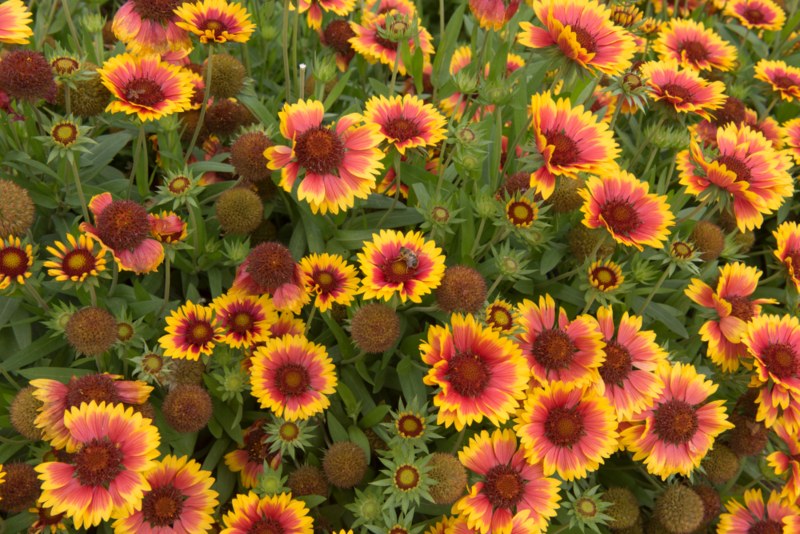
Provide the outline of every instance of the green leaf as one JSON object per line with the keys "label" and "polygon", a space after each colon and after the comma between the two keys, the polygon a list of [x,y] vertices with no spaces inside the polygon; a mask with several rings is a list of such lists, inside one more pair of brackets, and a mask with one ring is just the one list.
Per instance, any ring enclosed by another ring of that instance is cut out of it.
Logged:
{"label": "green leaf", "polygon": [[323,105],[325,109],[329,109],[333,104],[339,97],[347,85],[353,70],[351,69],[346,72],[337,82],[331,90],[325,99]]}
{"label": "green leaf", "polygon": [[114,133],[100,136],[96,139],[97,143],[92,147],[90,152],[81,154],[80,160],[81,176],[82,181],[90,179],[96,175],[106,166],[111,163],[113,159],[133,138],[130,132],[124,131]]}
{"label": "green leaf", "polygon": [[422,400],[427,398],[428,393],[425,384],[422,382],[423,374],[421,370],[413,364],[410,357],[406,356],[397,364],[397,373],[405,400],[409,401],[414,398]]}
{"label": "green leaf", "polygon": [[544,275],[548,273],[560,263],[566,252],[566,247],[555,245],[551,245],[542,254],[539,265],[539,272]]}
{"label": "green leaf", "polygon": [[6,359],[0,365],[6,372],[15,371],[48,355],[65,346],[65,342],[63,338],[55,336],[45,336],[39,338],[28,346],[23,348],[10,358]]}
{"label": "green leaf", "polygon": [[221,439],[217,439],[212,446],[203,462],[202,467],[205,470],[212,471],[219,463],[231,442],[226,436]]}
{"label": "green leaf", "polygon": [[65,368],[45,367],[33,367],[24,369],[18,371],[18,374],[29,380],[44,378],[52,379],[64,383],[68,382],[73,376],[78,377],[94,373],[95,371],[88,369]]}
{"label": "green leaf", "polygon": [[357,426],[352,425],[348,428],[348,432],[350,440],[360,446],[366,455],[367,461],[369,464],[370,460],[371,450],[369,441],[364,432]]}
{"label": "green leaf", "polygon": [[369,411],[359,422],[359,426],[364,429],[373,427],[380,423],[389,412],[391,410],[391,406],[385,404],[381,404]]}
{"label": "green leaf", "polygon": [[348,415],[352,418],[357,416],[360,411],[360,403],[353,394],[349,387],[342,381],[340,381],[337,387],[337,392],[344,404]]}
{"label": "green leaf", "polygon": [[334,442],[345,441],[349,441],[349,435],[347,431],[343,425],[338,421],[331,411],[327,411],[327,417],[328,429],[331,436]]}

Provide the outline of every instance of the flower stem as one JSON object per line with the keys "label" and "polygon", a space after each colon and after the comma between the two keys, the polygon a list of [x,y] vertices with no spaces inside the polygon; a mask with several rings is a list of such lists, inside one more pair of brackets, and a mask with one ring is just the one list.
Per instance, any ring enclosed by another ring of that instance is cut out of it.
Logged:
{"label": "flower stem", "polygon": [[69,28],[70,33],[72,37],[75,42],[76,50],[80,56],[82,54],[81,47],[81,42],[79,38],[77,30],[73,21],[69,6],[69,0],[61,0],[61,4],[63,8],[66,21]]}
{"label": "flower stem", "polygon": [[213,45],[209,45],[208,50],[208,56],[206,64],[206,71],[204,95],[197,123],[190,143],[184,159],[186,163],[190,158],[197,141],[204,122],[210,96],[211,83],[213,67],[213,62],[212,58],[214,49]]}
{"label": "flower stem", "polygon": [[167,306],[169,301],[170,290],[171,280],[171,261],[170,256],[168,253],[165,258],[164,290],[164,294],[163,301],[159,314],[160,315],[163,313]]}
{"label": "flower stem", "polygon": [[399,152],[395,152],[394,162],[395,176],[395,192],[392,204],[388,210],[384,214],[379,221],[377,225],[378,228],[382,227],[383,222],[385,221],[395,208],[398,203],[401,189],[400,157]]}
{"label": "flower stem", "polygon": [[29,294],[44,311],[49,311],[49,306],[46,301],[42,298],[37,289],[29,284],[24,284],[23,287],[25,291]]}
{"label": "flower stem", "polygon": [[639,316],[643,316],[646,309],[652,300],[654,296],[668,276],[670,270],[665,270],[651,291],[638,313]]}
{"label": "flower stem", "polygon": [[486,294],[488,298],[495,289],[497,288],[504,278],[502,274],[495,279],[495,280],[488,290]]}
{"label": "flower stem", "polygon": [[83,216],[87,223],[92,223],[90,218],[86,200],[83,190],[78,168],[74,157],[69,157],[69,158],[74,181],[75,183],[77,192],[81,205]]}
{"label": "flower stem", "polygon": [[282,23],[282,31],[281,35],[284,72],[285,98],[287,102],[290,101],[291,95],[291,76],[289,56],[289,10],[290,0],[284,0],[283,4]]}
{"label": "flower stem", "polygon": [[317,311],[317,307],[316,306],[312,304],[312,309],[309,315],[306,325],[305,333],[307,336],[311,328],[312,323],[315,317]]}

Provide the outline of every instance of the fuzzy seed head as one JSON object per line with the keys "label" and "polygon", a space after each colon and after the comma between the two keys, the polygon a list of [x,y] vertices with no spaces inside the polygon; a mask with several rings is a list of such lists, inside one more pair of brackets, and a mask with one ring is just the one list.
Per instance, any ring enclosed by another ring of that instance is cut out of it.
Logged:
{"label": "fuzzy seed head", "polygon": [[216,214],[222,228],[226,232],[232,234],[246,234],[254,231],[259,225],[263,218],[263,204],[259,196],[249,188],[243,187],[234,187],[224,192],[217,200],[215,208]]}
{"label": "fuzzy seed head", "polygon": [[383,353],[395,344],[400,335],[400,320],[395,310],[386,304],[378,303],[369,303],[356,311],[351,321],[351,337],[358,348],[368,353]]}
{"label": "fuzzy seed head", "polygon": [[75,312],[70,318],[66,325],[65,332],[69,344],[77,351],[88,356],[97,356],[106,352],[117,340],[117,321],[111,313],[98,307],[88,307]]}
{"label": "fuzzy seed head", "polygon": [[211,397],[205,389],[198,385],[178,385],[167,394],[162,406],[162,410],[167,421],[176,431],[185,433],[196,432],[205,427],[213,414],[213,407]]}
{"label": "fuzzy seed head", "polygon": [[324,456],[323,465],[324,472],[330,484],[343,489],[351,488],[359,484],[366,473],[367,467],[367,461],[366,456],[363,451],[356,443],[349,442],[338,442],[334,443],[329,447]]}

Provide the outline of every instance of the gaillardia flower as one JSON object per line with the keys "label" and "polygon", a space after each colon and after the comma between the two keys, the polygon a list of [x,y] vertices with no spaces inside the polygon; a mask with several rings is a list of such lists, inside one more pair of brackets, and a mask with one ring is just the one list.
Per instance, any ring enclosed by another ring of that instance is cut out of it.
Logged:
{"label": "gaillardia flower", "polygon": [[512,534],[514,518],[520,516],[532,519],[529,534],[544,532],[550,518],[555,516],[559,498],[559,481],[544,475],[541,464],[528,463],[522,451],[517,448],[517,440],[512,429],[493,430],[491,435],[485,430],[472,438],[467,446],[459,452],[459,459],[465,467],[480,476],[480,480],[469,487],[469,493],[454,504],[453,511],[465,520],[470,528],[482,533]]}
{"label": "gaillardia flower", "polygon": [[265,345],[257,348],[252,358],[251,378],[252,394],[260,403],[262,408],[267,408],[277,415],[289,421],[304,420],[326,409],[331,404],[328,395],[335,393],[337,382],[335,367],[325,348],[308,340],[302,336],[285,336],[271,339]]}
{"label": "gaillardia flower", "polygon": [[442,252],[433,241],[426,241],[420,232],[408,232],[404,234],[394,230],[380,230],[380,234],[373,234],[372,241],[368,242],[357,256],[363,277],[361,291],[367,299],[380,299],[389,300],[397,293],[402,301],[410,300],[416,303],[421,303],[421,297],[439,286],[444,275],[445,267]]}
{"label": "gaillardia flower", "polygon": [[30,26],[32,22],[32,14],[24,3],[20,0],[8,0],[0,4],[0,43],[15,44],[28,44],[33,32]]}
{"label": "gaillardia flower", "polygon": [[67,245],[57,240],[53,246],[48,246],[47,251],[53,256],[49,261],[45,261],[43,265],[48,269],[48,274],[58,281],[84,282],[89,276],[94,277],[106,270],[105,249],[95,250],[96,243],[90,235],[82,234],[77,239],[71,234],[66,234]]}
{"label": "gaillardia flower", "polygon": [[323,312],[329,310],[335,304],[350,306],[357,292],[359,280],[354,266],[348,263],[342,256],[323,253],[321,254],[312,254],[300,260],[300,266],[308,292],[317,295],[313,304]]}
{"label": "gaillardia flower", "polygon": [[753,30],[761,30],[776,31],[781,30],[786,20],[785,12],[776,3],[771,0],[731,0],[725,3],[725,14],[736,18],[745,28]]}
{"label": "gaillardia flower", "polygon": [[125,43],[127,49],[136,54],[162,54],[173,51],[188,50],[192,49],[192,43],[186,31],[176,25],[178,18],[174,11],[182,2],[182,0],[128,0],[117,10],[112,23],[112,30],[117,39]]}
{"label": "gaillardia flower", "polygon": [[180,534],[186,532],[201,534],[207,533],[214,522],[212,514],[218,503],[218,493],[211,489],[214,479],[209,471],[201,470],[201,465],[185,456],[180,458],[169,455],[162,458],[145,477],[150,486],[144,493],[140,508],[128,516],[115,522],[113,526],[116,534]]}
{"label": "gaillardia flower", "polygon": [[233,509],[224,516],[223,520],[226,527],[220,534],[248,534],[263,533],[300,534],[313,534],[313,521],[309,514],[309,510],[303,502],[292,498],[291,494],[283,493],[259,498],[257,494],[251,492],[247,494],[239,494],[232,501]]}
{"label": "gaillardia flower", "polygon": [[784,424],[778,423],[771,428],[783,442],[788,450],[788,453],[781,450],[777,450],[767,456],[767,462],[774,471],[776,475],[782,475],[786,474],[787,479],[782,491],[792,502],[796,502],[800,494],[800,437]]}
{"label": "gaillardia flower", "polygon": [[796,163],[800,165],[800,118],[796,118],[785,122],[782,126],[782,139],[786,148],[792,155]]}
{"label": "gaillardia flower", "polygon": [[708,344],[707,353],[711,360],[726,372],[735,372],[743,362],[750,369],[748,349],[740,340],[747,328],[747,323],[760,314],[762,304],[776,304],[775,299],[752,299],[751,297],[757,288],[758,281],[762,274],[757,268],[736,262],[726,264],[719,269],[719,276],[715,290],[701,280],[695,277],[685,291],[686,295],[697,304],[715,311],[718,319],[706,321],[700,329],[701,338]]}
{"label": "gaillardia flower", "polygon": [[715,193],[724,206],[731,205],[740,232],[761,228],[765,215],[775,212],[793,192],[793,180],[788,171],[792,165],[790,157],[786,153],[775,150],[763,134],[745,125],[729,124],[716,130],[716,157],[709,161],[708,150],[704,151],[702,141],[694,135],[689,150],[680,151],[677,156],[677,166],[681,173],[680,183],[686,186],[688,192],[701,198]]}
{"label": "gaillardia flower", "polygon": [[246,43],[257,26],[250,21],[250,16],[245,8],[240,4],[227,2],[227,0],[202,0],[195,3],[186,2],[176,9],[175,13],[179,19],[175,24],[179,27],[197,36],[202,43],[224,43],[228,41],[242,43]]}
{"label": "gaillardia flower", "polygon": [[9,236],[6,239],[0,238],[0,291],[10,286],[12,282],[22,285],[32,274],[30,270],[33,264],[33,257],[32,246],[29,244],[23,244],[19,237]]}
{"label": "gaillardia flower", "polygon": [[355,7],[355,0],[298,0],[298,13],[306,13],[308,27],[315,30],[320,30],[322,25],[323,11],[327,12],[331,12],[341,17],[345,17],[351,13]]}
{"label": "gaillardia flower", "polygon": [[65,425],[64,416],[66,412],[85,403],[93,402],[98,403],[133,405],[139,406],[146,402],[153,388],[142,381],[121,380],[122,376],[103,373],[86,375],[81,377],[72,377],[67,384],[51,379],[34,379],[29,384],[34,387],[33,396],[43,404],[34,422],[42,432],[42,437],[54,448],[72,450],[79,445]]}
{"label": "gaillardia flower", "polygon": [[198,360],[202,354],[212,355],[215,344],[223,340],[223,330],[214,314],[214,307],[197,305],[188,300],[183,306],[173,312],[166,318],[167,326],[165,330],[166,334],[159,339],[159,343],[163,350],[165,356],[181,359]]}
{"label": "gaillardia flower", "polygon": [[451,326],[440,326],[432,325],[428,328],[427,337],[420,345],[420,354],[423,361],[431,367],[423,380],[425,384],[440,388],[433,401],[439,410],[437,422],[449,426],[454,425],[458,431],[486,417],[497,427],[508,420],[525,393],[530,374],[528,366],[518,346],[511,340],[500,335],[498,331],[480,325],[472,315],[453,314],[451,318]]}
{"label": "gaillardia flower", "polygon": [[584,215],[583,224],[590,228],[605,228],[617,243],[635,247],[642,251],[644,244],[660,250],[669,235],[669,229],[674,223],[674,216],[667,202],[667,196],[648,193],[649,185],[626,171],[618,169],[615,173],[599,176],[591,176],[586,180],[585,187],[578,191],[585,201],[581,209]]}
{"label": "gaillardia flower", "polygon": [[481,28],[488,30],[501,31],[505,25],[516,13],[520,4],[520,0],[469,0],[469,6],[471,11],[477,20]]}
{"label": "gaillardia flower", "polygon": [[362,116],[358,114],[349,114],[340,118],[335,125],[322,126],[324,110],[321,101],[301,100],[294,104],[287,103],[279,114],[281,135],[291,142],[291,146],[277,145],[267,148],[264,153],[269,169],[281,171],[280,186],[287,192],[293,192],[301,170],[304,174],[297,188],[298,198],[309,203],[314,213],[339,213],[353,207],[355,198],[366,199],[374,186],[376,177],[382,169],[381,161],[383,154],[378,146],[382,139],[377,124],[361,124]]}
{"label": "gaillardia flower", "polygon": [[608,260],[596,260],[591,264],[587,270],[588,281],[591,287],[603,293],[613,292],[621,286],[625,279],[620,266],[615,262]]}
{"label": "gaillardia flower", "polygon": [[604,349],[605,359],[599,369],[601,380],[595,384],[596,389],[609,400],[617,415],[618,421],[625,421],[651,407],[657,397],[661,395],[664,385],[656,371],[661,364],[666,361],[667,353],[657,344],[655,333],[649,330],[642,330],[642,318],[625,312],[620,319],[619,324],[615,329],[612,307],[600,307],[597,312],[597,320],[606,345]]}
{"label": "gaillardia flower", "polygon": [[[393,69],[396,61],[398,74],[405,76],[410,67],[406,66],[399,54],[399,42],[387,39],[381,35],[385,32],[392,32],[393,28],[388,27],[389,16],[393,16],[398,12],[384,12],[362,21],[362,25],[351,21],[351,27],[355,35],[349,41],[353,49],[371,63],[379,62]],[[418,40],[424,63],[429,63],[434,52],[433,37],[417,20],[417,34],[409,36],[407,41],[411,56],[415,54]],[[405,20],[399,23],[410,26],[410,20],[417,15],[405,15]]]}
{"label": "gaillardia flower", "polygon": [[694,113],[709,121],[712,111],[719,108],[724,104],[725,98],[724,94],[725,86],[723,82],[719,81],[709,82],[702,78],[697,71],[690,69],[680,70],[678,61],[672,58],[660,61],[651,61],[642,65],[640,69],[641,74],[650,90],[650,95],[653,100],[662,102],[678,113]]}
{"label": "gaillardia flower", "polygon": [[732,69],[737,58],[736,48],[722,39],[714,30],[705,27],[702,23],[691,19],[671,19],[669,25],[661,31],[658,38],[653,44],[653,49],[662,60],[675,60],[684,68],[689,68],[697,70],[713,70],[728,71]]}
{"label": "gaillardia flower", "polygon": [[278,311],[290,311],[296,314],[309,302],[310,296],[305,287],[302,272],[299,265],[294,259],[290,250],[279,242],[264,242],[253,248],[237,270],[231,293],[242,292],[252,295],[258,295],[267,294],[271,296],[273,304]]}
{"label": "gaillardia flower", "polygon": [[103,521],[127,516],[135,511],[150,486],[144,474],[155,466],[160,438],[157,428],[133,408],[93,401],[73,408],[64,414],[64,423],[75,445],[67,461],[45,462],[35,467],[42,482],[40,502],[55,514],[63,513],[72,518],[77,528],[97,526]]}
{"label": "gaillardia flower", "polygon": [[516,319],[512,305],[507,301],[500,299],[496,299],[486,307],[484,321],[488,326],[499,331],[507,333],[517,328],[515,323]]}
{"label": "gaillardia flower", "polygon": [[772,90],[778,93],[782,99],[790,102],[796,99],[800,99],[800,68],[788,65],[783,61],[762,59],[755,65],[755,78],[769,84],[772,88]]}
{"label": "gaillardia flower", "polygon": [[383,96],[375,96],[366,102],[363,116],[366,123],[378,125],[381,134],[389,144],[394,146],[400,154],[405,154],[406,150],[418,147],[433,147],[446,137],[446,120],[433,105],[426,103],[416,95],[407,95],[387,98]]}
{"label": "gaillardia flower", "polygon": [[[741,339],[753,357],[758,382],[764,384],[770,383],[782,386],[792,395],[800,399],[800,319],[793,315],[761,315],[753,319],[742,334]],[[787,399],[772,396],[773,406],[789,404]]]}
{"label": "gaillardia flower", "polygon": [[590,71],[597,71],[609,75],[618,75],[629,67],[636,47],[632,34],[612,22],[610,9],[596,0],[538,0],[533,2],[533,8],[544,29],[527,22],[520,22],[521,33],[516,38],[522,45],[534,48],[558,47],[565,58]]}
{"label": "gaillardia flower", "polygon": [[767,503],[764,503],[762,491],[760,488],[745,490],[744,495],[744,504],[734,499],[729,500],[725,505],[727,512],[721,515],[717,530],[718,534],[739,534],[767,532],[794,534],[800,532],[800,509],[788,499],[775,490],[770,493]]}
{"label": "gaillardia flower", "polygon": [[261,474],[265,471],[265,464],[274,469],[278,468],[282,458],[280,453],[272,453],[267,439],[268,435],[264,428],[268,421],[264,419],[258,419],[251,426],[244,430],[243,436],[244,446],[226,454],[224,460],[227,467],[234,473],[240,473],[241,484],[246,488],[251,488],[255,487]]}
{"label": "gaillardia flower", "polygon": [[651,408],[633,417],[631,426],[621,431],[621,441],[634,455],[634,461],[642,460],[649,472],[665,479],[672,474],[688,475],[695,469],[713,446],[715,439],[719,434],[733,426],[728,420],[723,400],[707,401],[708,397],[716,391],[718,386],[697,372],[693,365],[679,363],[665,364],[659,367],[657,374],[666,387]]}
{"label": "gaillardia flower", "polygon": [[559,381],[571,387],[581,387],[598,381],[598,370],[604,359],[602,335],[594,318],[588,315],[582,315],[571,321],[563,308],[556,309],[556,303],[550,295],[540,296],[538,304],[526,299],[518,307],[518,324],[522,332],[516,336],[531,369],[534,378],[541,383]]}
{"label": "gaillardia flower", "polygon": [[268,295],[253,296],[238,292],[221,295],[212,302],[217,322],[222,329],[225,343],[234,348],[249,348],[257,343],[266,341],[270,336],[270,326],[278,321],[278,315]]}
{"label": "gaillardia flower", "polygon": [[788,221],[781,224],[773,234],[777,241],[776,249],[773,254],[785,267],[790,281],[793,283],[797,291],[800,292],[800,224]]}
{"label": "gaillardia flower", "polygon": [[558,380],[532,389],[517,416],[515,428],[526,456],[532,465],[541,463],[545,475],[556,473],[564,480],[579,479],[596,470],[618,448],[617,420],[610,402],[591,388],[585,389],[571,387]]}
{"label": "gaillardia flower", "polygon": [[531,126],[537,148],[543,159],[543,165],[531,175],[531,183],[545,200],[551,196],[555,188],[555,176],[564,176],[575,180],[580,172],[597,173],[611,172],[615,166],[614,160],[619,154],[619,148],[607,124],[599,121],[593,114],[582,106],[573,107],[568,99],[554,100],[549,92],[532,95],[530,108],[532,119]]}
{"label": "gaillardia flower", "polygon": [[183,240],[187,237],[187,223],[181,219],[181,217],[170,211],[162,211],[161,213],[147,215],[151,225],[151,236],[162,243],[173,244]]}
{"label": "gaillardia flower", "polygon": [[104,85],[116,98],[109,103],[106,110],[110,112],[123,112],[127,114],[134,114],[142,121],[157,120],[170,114],[184,111],[191,106],[191,99],[194,89],[190,75],[183,68],[162,61],[158,55],[146,55],[138,56],[126,53],[109,58],[98,72]]}

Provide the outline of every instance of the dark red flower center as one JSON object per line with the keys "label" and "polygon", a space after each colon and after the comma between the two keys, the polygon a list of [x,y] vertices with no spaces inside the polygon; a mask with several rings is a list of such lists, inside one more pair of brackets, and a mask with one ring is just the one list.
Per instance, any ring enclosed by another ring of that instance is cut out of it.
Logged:
{"label": "dark red flower center", "polygon": [[250,528],[247,532],[247,534],[285,534],[287,531],[279,520],[267,517],[262,517],[257,520]]}
{"label": "dark red flower center", "polygon": [[800,360],[794,346],[784,343],[774,343],[769,345],[763,350],[762,359],[768,371],[773,375],[781,379],[789,378],[798,375]]}
{"label": "dark red flower center", "polygon": [[749,182],[751,178],[751,172],[745,162],[733,156],[727,155],[721,155],[716,160],[719,164],[723,164],[727,169],[735,174],[738,181],[742,181]]}
{"label": "dark red flower center", "polygon": [[740,125],[746,118],[746,110],[742,101],[734,97],[729,96],[726,100],[724,105],[719,109],[714,111],[715,116],[712,122],[718,126],[723,126],[732,122],[737,125]]}
{"label": "dark red flower center", "polygon": [[10,278],[15,278],[19,276],[23,276],[26,272],[28,268],[28,257],[26,253],[23,249],[16,247],[11,246],[0,249],[0,274]]}
{"label": "dark red flower center", "polygon": [[547,141],[547,145],[555,147],[550,160],[550,164],[556,166],[568,165],[577,162],[580,154],[580,150],[576,142],[570,137],[564,133],[556,131],[544,132]]}
{"label": "dark red flower center", "polygon": [[206,31],[210,31],[216,34],[220,34],[226,31],[229,31],[228,26],[223,22],[217,19],[207,19],[200,25],[200,29]]}
{"label": "dark red flower center", "polygon": [[664,94],[672,101],[677,101],[677,103],[688,102],[693,101],[693,95],[690,89],[682,85],[674,83],[668,83],[663,85],[661,89]]}
{"label": "dark red flower center", "polygon": [[142,512],[144,520],[154,527],[167,527],[172,528],[175,521],[179,519],[184,505],[185,495],[171,484],[163,486],[156,488],[145,494],[142,503]]}
{"label": "dark red flower center", "polygon": [[570,26],[572,30],[576,35],[576,39],[582,48],[583,48],[589,53],[594,53],[597,49],[595,40],[589,31],[577,25]]}
{"label": "dark red flower center", "polygon": [[748,530],[748,534],[781,534],[785,531],[782,522],[767,519],[769,520],[760,520],[754,523]]}
{"label": "dark red flower center", "polygon": [[416,265],[406,257],[399,255],[392,260],[386,262],[382,267],[382,272],[385,280],[390,283],[398,284],[407,282],[415,277],[418,269],[418,261]]}
{"label": "dark red flower center", "polygon": [[73,456],[72,460],[75,466],[75,474],[81,485],[92,487],[107,487],[124,468],[123,463],[123,451],[107,438],[100,439],[96,438],[86,444]]}
{"label": "dark red flower center", "polygon": [[195,346],[203,346],[213,340],[214,334],[214,330],[212,326],[208,321],[195,319],[187,322],[185,333],[186,342],[190,345]]}
{"label": "dark red flower center", "polygon": [[605,222],[616,235],[628,236],[638,229],[642,223],[641,219],[634,205],[626,200],[619,199],[607,201],[600,210],[600,214]]}
{"label": "dark red flower center", "polygon": [[509,329],[513,322],[513,318],[510,312],[502,306],[491,306],[488,311],[487,316],[487,321],[493,326],[505,330]]}
{"label": "dark red flower center", "polygon": [[135,78],[126,84],[122,92],[124,97],[129,102],[141,106],[151,108],[164,100],[165,95],[160,84],[151,79],[143,78]]}
{"label": "dark red flower center", "polygon": [[324,41],[326,45],[332,48],[341,55],[346,56],[350,56],[355,55],[349,40],[356,35],[347,21],[343,20],[334,20],[324,29]]}
{"label": "dark red flower center", "polygon": [[182,0],[133,0],[135,11],[143,18],[157,21],[164,22],[174,17],[174,10],[182,4]]}
{"label": "dark red flower center", "polygon": [[753,7],[745,10],[742,15],[749,23],[754,24],[762,23],[765,19],[765,15],[761,9]]}
{"label": "dark red flower center", "polygon": [[694,251],[691,245],[685,242],[677,241],[672,244],[671,248],[671,252],[674,257],[680,259],[687,259],[691,257]]}
{"label": "dark red flower center", "polygon": [[314,282],[321,293],[325,294],[333,292],[338,286],[336,278],[332,272],[320,270],[314,273],[313,278]]}
{"label": "dark red flower center", "polygon": [[574,355],[577,351],[577,348],[567,334],[559,329],[550,329],[540,333],[532,344],[532,353],[535,360],[547,370],[556,370],[565,369],[569,367],[573,360]]}
{"label": "dark red flower center", "polygon": [[491,372],[488,365],[480,356],[468,353],[458,353],[450,359],[446,376],[452,387],[458,394],[465,397],[474,398],[482,395],[490,380],[491,376]]}
{"label": "dark red flower center", "polygon": [[284,364],[275,371],[275,384],[277,388],[283,396],[290,397],[300,396],[308,390],[310,385],[310,377],[308,371],[304,366],[297,364]]}
{"label": "dark red flower center", "polygon": [[679,51],[681,52],[685,52],[688,59],[693,62],[697,62],[705,60],[708,58],[709,54],[704,44],[698,41],[693,40],[681,44]]}
{"label": "dark red flower center", "polygon": [[552,443],[560,447],[571,447],[576,444],[585,433],[583,418],[576,407],[569,408],[565,407],[557,407],[550,409],[544,425],[545,437]]}
{"label": "dark red flower center", "polygon": [[75,143],[78,137],[79,131],[78,127],[74,123],[68,122],[64,122],[55,125],[51,131],[51,137],[54,142],[63,147],[68,147]]}
{"label": "dark red flower center", "polygon": [[129,340],[134,336],[135,331],[132,325],[128,323],[122,322],[117,323],[117,337],[119,340],[124,342]]}
{"label": "dark red flower center", "polygon": [[781,89],[789,89],[800,85],[799,81],[785,75],[779,75],[774,77],[772,81],[775,86]]}
{"label": "dark red flower center", "polygon": [[76,378],[71,379],[67,387],[66,400],[66,409],[78,406],[82,403],[90,403],[91,401],[113,403],[119,402],[120,399],[112,377],[106,374],[91,374]]}
{"label": "dark red flower center", "polygon": [[619,279],[616,272],[612,269],[606,266],[599,266],[592,269],[589,278],[593,286],[602,291],[606,291],[615,288],[619,285]]}
{"label": "dark red flower center", "polygon": [[486,496],[493,508],[512,509],[519,503],[524,495],[525,480],[523,479],[518,470],[509,465],[497,465],[488,471],[485,477],[483,490]]}
{"label": "dark red flower center", "polygon": [[661,404],[653,413],[654,422],[653,425],[653,430],[658,437],[663,441],[677,445],[689,442],[695,434],[699,425],[695,407],[683,401],[673,399]]}
{"label": "dark red flower center", "polygon": [[77,71],[80,67],[80,63],[74,58],[65,56],[61,56],[52,60],[51,64],[55,72],[60,75],[67,75]]}
{"label": "dark red flower center", "polygon": [[190,179],[184,176],[177,176],[172,179],[167,185],[170,192],[174,194],[180,194],[188,190],[191,183]]}
{"label": "dark red flower center", "polygon": [[622,387],[625,380],[632,370],[632,358],[630,353],[625,347],[614,340],[607,341],[604,350],[606,358],[599,370],[599,372],[605,384],[618,386]]}
{"label": "dark red flower center", "polygon": [[507,209],[507,218],[516,226],[530,225],[533,222],[536,216],[535,210],[530,204],[519,201],[515,201],[510,204]]}
{"label": "dark red flower center", "polygon": [[396,422],[396,427],[400,435],[405,438],[415,438],[421,436],[424,430],[424,423],[421,418],[413,414],[404,414],[400,416]]}
{"label": "dark red flower center", "polygon": [[729,296],[724,299],[732,306],[731,315],[740,319],[746,322],[750,321],[755,315],[755,306],[749,298],[742,296]]}
{"label": "dark red flower center", "polygon": [[250,332],[253,327],[255,321],[251,313],[245,310],[240,310],[233,313],[228,319],[226,326],[228,330],[238,334],[244,334]]}
{"label": "dark red flower center", "polygon": [[402,465],[396,469],[394,476],[394,482],[397,488],[405,492],[410,491],[418,487],[420,480],[420,474],[418,469],[411,465],[405,464],[407,465]]}
{"label": "dark red flower center", "polygon": [[404,117],[396,117],[387,121],[383,128],[386,135],[398,141],[405,141],[411,139],[420,135],[420,129],[416,122],[416,121],[408,119]]}
{"label": "dark red flower center", "polygon": [[343,161],[344,153],[344,145],[340,137],[328,128],[319,126],[306,131],[296,136],[294,150],[298,163],[312,173],[317,174],[337,174],[337,170]]}
{"label": "dark red flower center", "polygon": [[96,266],[96,260],[93,254],[88,249],[78,248],[65,254],[61,264],[61,270],[69,277],[80,277],[93,271]]}
{"label": "dark red flower center", "polygon": [[408,534],[409,532],[408,530],[400,526],[395,526],[390,530],[389,529],[388,534]]}
{"label": "dark red flower center", "polygon": [[254,282],[265,289],[265,292],[272,292],[282,285],[291,281],[295,271],[295,262],[290,250],[282,244],[275,242],[266,242],[255,247],[248,256],[248,265],[247,270],[250,274]]}
{"label": "dark red flower center", "polygon": [[787,250],[784,256],[783,260],[787,265],[791,265],[795,277],[800,276],[800,248],[796,248],[798,249]]}
{"label": "dark red flower center", "polygon": [[103,243],[115,250],[133,250],[149,236],[150,226],[145,208],[135,202],[127,200],[113,202],[103,210],[97,218],[97,232]]}
{"label": "dark red flower center", "polygon": [[258,427],[245,434],[244,440],[245,450],[247,451],[249,461],[254,463],[261,464],[268,459],[269,453],[269,446],[266,442],[266,434],[262,428]]}

